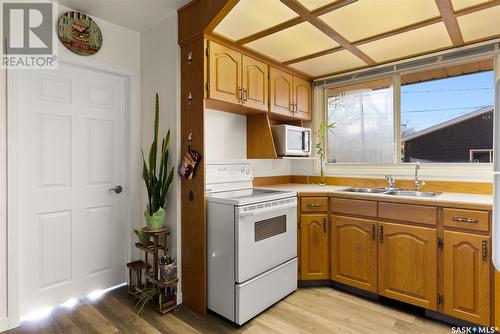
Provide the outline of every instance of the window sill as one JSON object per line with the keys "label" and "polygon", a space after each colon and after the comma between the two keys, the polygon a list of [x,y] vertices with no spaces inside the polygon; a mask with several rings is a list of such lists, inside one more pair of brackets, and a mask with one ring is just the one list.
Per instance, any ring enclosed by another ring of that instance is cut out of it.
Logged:
{"label": "window sill", "polygon": [[[422,179],[435,180],[463,181],[486,182],[493,182],[493,164],[469,164],[459,163],[437,164],[423,163],[419,171],[419,175]],[[382,178],[387,174],[392,174],[394,178],[405,179],[414,179],[415,164],[411,163],[406,164],[391,164],[381,165],[359,164],[327,164],[325,167],[325,174],[331,176],[369,177],[376,178]],[[319,174],[319,163],[315,165],[315,171]]]}

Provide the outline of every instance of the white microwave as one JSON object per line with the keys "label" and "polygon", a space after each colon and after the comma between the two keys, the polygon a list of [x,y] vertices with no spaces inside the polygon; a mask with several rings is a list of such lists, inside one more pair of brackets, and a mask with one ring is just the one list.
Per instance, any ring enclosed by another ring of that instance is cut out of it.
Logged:
{"label": "white microwave", "polygon": [[278,156],[309,156],[311,152],[311,129],[283,124],[284,125],[272,125],[272,132],[277,153]]}

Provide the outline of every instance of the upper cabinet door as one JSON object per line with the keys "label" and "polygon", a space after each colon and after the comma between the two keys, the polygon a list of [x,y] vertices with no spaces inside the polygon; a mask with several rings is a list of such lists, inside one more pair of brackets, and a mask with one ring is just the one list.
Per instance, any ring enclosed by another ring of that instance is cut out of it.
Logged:
{"label": "upper cabinet door", "polygon": [[437,310],[437,229],[389,223],[379,222],[379,235],[378,270],[379,274],[378,281],[378,294],[391,298],[432,310]]}
{"label": "upper cabinet door", "polygon": [[490,237],[457,232],[444,231],[444,298],[443,311],[447,314],[470,322],[487,326],[491,325],[490,320],[490,258],[489,251]]}
{"label": "upper cabinet door", "polygon": [[270,69],[270,112],[288,116],[293,116],[292,112],[293,94],[293,76],[290,74],[272,67]]}
{"label": "upper cabinet door", "polygon": [[336,215],[332,215],[331,220],[333,225],[332,234],[332,256],[331,260],[333,269],[332,276],[332,280],[345,284],[376,293],[377,289],[377,221]]}
{"label": "upper cabinet door", "polygon": [[250,57],[243,55],[242,62],[243,73],[242,74],[243,104],[248,107],[265,111],[269,110],[268,109],[268,65]]}
{"label": "upper cabinet door", "polygon": [[312,105],[311,82],[307,81],[294,76],[293,81],[293,86],[295,109],[295,116],[300,119],[308,121],[312,119]]}
{"label": "upper cabinet door", "polygon": [[242,54],[219,44],[209,41],[209,82],[210,84],[208,92],[209,98],[236,104],[241,103],[241,88],[242,58]]}

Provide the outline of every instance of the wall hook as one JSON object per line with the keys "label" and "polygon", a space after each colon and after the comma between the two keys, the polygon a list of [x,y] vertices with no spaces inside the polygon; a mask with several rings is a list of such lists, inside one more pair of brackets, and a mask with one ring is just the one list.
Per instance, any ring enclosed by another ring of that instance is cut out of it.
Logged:
{"label": "wall hook", "polygon": [[190,105],[191,105],[193,97],[192,98],[192,93],[190,92],[189,91],[187,104]]}
{"label": "wall hook", "polygon": [[187,63],[190,64],[192,63],[192,52],[191,50],[188,54]]}

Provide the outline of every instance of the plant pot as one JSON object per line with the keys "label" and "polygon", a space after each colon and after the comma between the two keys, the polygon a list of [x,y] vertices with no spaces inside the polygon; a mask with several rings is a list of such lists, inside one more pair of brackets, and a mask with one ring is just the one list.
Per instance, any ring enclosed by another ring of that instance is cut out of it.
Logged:
{"label": "plant pot", "polygon": [[152,216],[150,216],[148,210],[146,209],[144,213],[145,218],[148,229],[152,230],[156,230],[161,228],[164,224],[165,210],[161,207],[159,210],[155,212]]}
{"label": "plant pot", "polygon": [[162,281],[169,281],[175,279],[177,276],[177,267],[175,263],[170,263],[172,264],[159,264],[159,280]]}

